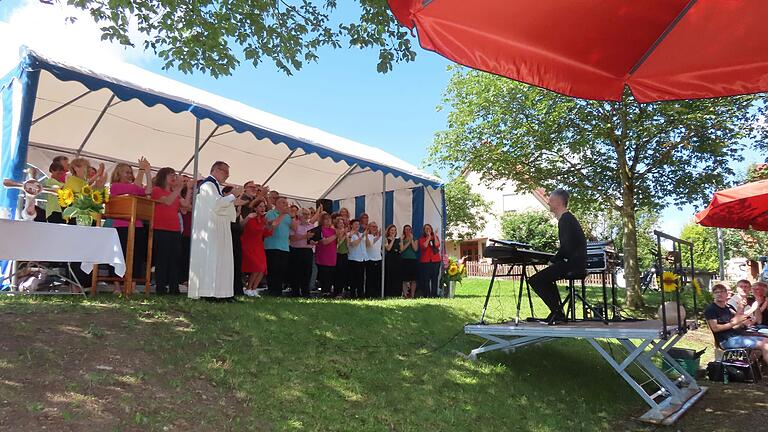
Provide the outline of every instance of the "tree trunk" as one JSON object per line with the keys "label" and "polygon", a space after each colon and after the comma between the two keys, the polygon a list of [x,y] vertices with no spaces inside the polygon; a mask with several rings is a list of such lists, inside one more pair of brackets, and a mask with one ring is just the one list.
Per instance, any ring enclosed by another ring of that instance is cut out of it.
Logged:
{"label": "tree trunk", "polygon": [[643,307],[644,304],[640,287],[640,274],[638,258],[637,241],[637,233],[635,207],[633,190],[625,185],[623,189],[621,214],[623,227],[624,267],[627,292],[626,300],[628,308],[637,309]]}

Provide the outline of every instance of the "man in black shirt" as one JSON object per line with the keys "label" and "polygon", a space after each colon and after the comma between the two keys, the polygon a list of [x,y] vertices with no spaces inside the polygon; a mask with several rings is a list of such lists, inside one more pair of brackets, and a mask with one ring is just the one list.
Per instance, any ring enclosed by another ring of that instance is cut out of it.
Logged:
{"label": "man in black shirt", "polygon": [[714,336],[721,348],[726,349],[744,348],[761,350],[764,363],[768,363],[768,344],[765,337],[755,333],[749,333],[746,329],[754,324],[754,318],[750,315],[739,314],[727,301],[727,288],[721,284],[716,284],[712,289],[714,302],[705,308],[704,313],[705,318]]}
{"label": "man in black shirt", "polygon": [[551,265],[532,276],[529,280],[531,286],[549,308],[551,312],[549,319],[551,323],[555,323],[565,321],[566,317],[560,306],[560,298],[556,284],[556,281],[566,278],[581,278],[586,276],[586,240],[583,230],[575,216],[568,211],[568,204],[569,196],[568,192],[562,189],[557,189],[550,194],[549,201],[550,211],[558,218],[558,234],[560,246],[556,254],[551,260]]}

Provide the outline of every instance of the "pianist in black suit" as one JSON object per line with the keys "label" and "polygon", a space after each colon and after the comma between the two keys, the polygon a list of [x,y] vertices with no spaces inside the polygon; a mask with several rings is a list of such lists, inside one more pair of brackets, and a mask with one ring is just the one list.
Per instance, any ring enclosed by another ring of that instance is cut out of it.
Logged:
{"label": "pianist in black suit", "polygon": [[571,277],[580,278],[586,274],[586,239],[582,227],[574,215],[568,211],[568,204],[569,196],[568,192],[562,189],[557,189],[550,194],[549,201],[550,211],[558,218],[558,234],[560,246],[549,266],[531,277],[529,283],[534,290],[549,308],[552,314],[550,317],[552,322],[564,321],[566,318],[560,306],[560,298],[555,281]]}

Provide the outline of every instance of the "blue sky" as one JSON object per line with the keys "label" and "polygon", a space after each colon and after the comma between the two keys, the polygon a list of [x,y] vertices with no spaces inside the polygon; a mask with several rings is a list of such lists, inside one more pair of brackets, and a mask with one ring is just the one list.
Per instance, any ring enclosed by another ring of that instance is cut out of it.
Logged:
{"label": "blue sky", "polygon": [[[315,64],[309,64],[292,76],[287,76],[267,61],[255,69],[249,64],[243,64],[232,76],[215,79],[202,74],[186,75],[177,71],[163,71],[161,62],[145,53],[126,53],[113,47],[110,53],[150,70],[281,116],[369,145],[381,148],[420,167],[436,132],[445,128],[446,113],[435,110],[450,75],[446,68],[451,63],[437,55],[417,48],[418,55],[415,62],[397,64],[391,72],[384,74],[376,73],[377,53],[371,50],[363,51],[356,49],[326,50],[320,53],[320,61]],[[40,14],[56,8],[42,6],[35,0],[5,0],[0,2],[0,24],[9,22],[13,14],[11,33],[29,32],[30,37],[46,37],[52,41],[59,38],[58,34],[45,34],[46,25],[40,21]],[[680,211],[671,207],[662,214],[662,229],[676,235],[682,226],[692,218],[694,210],[688,207]],[[98,43],[84,38],[97,39],[91,27],[91,34],[81,28],[88,24],[83,22],[76,28],[66,28],[67,32],[82,32],[80,43]],[[748,161],[763,160],[757,154],[751,154]],[[0,51],[0,56],[8,56],[7,52]],[[736,167],[742,170],[746,162]],[[346,14],[354,11],[341,11]]]}

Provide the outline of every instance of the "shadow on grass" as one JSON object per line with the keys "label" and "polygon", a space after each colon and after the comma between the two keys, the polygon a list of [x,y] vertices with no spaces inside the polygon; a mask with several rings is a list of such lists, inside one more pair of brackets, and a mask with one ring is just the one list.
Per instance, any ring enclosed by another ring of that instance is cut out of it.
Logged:
{"label": "shadow on grass", "polygon": [[[166,363],[184,372],[187,381],[205,377],[251,407],[241,415],[269,422],[277,430],[384,430],[413,431],[518,430],[523,431],[608,430],[613,421],[643,409],[642,402],[587,343],[562,339],[510,353],[492,352],[473,363],[459,356],[478,346],[482,340],[463,334],[463,325],[477,320],[484,294],[469,292],[467,298],[445,299],[366,301],[313,301],[278,299],[249,299],[230,304],[216,304],[173,298],[122,301],[104,297],[94,301],[44,300],[16,306],[34,311],[41,308],[86,310],[108,314],[114,307],[135,314],[137,324],[160,321],[167,322],[156,335],[144,341],[143,349],[160,354]],[[13,305],[0,303],[2,311]]]}
{"label": "shadow on grass", "polygon": [[520,350],[512,356],[496,352],[474,363],[463,359],[456,351],[466,353],[481,342],[462,333],[469,316],[446,305],[422,301],[337,302],[268,300],[210,307],[203,312],[196,307],[188,314],[193,329],[185,335],[179,349],[190,343],[199,347],[197,358],[185,360],[198,372],[212,377],[217,383],[238,390],[254,402],[254,414],[275,423],[278,429],[335,430],[597,430],[607,428],[610,419],[638,406],[639,400],[587,344],[573,341],[559,341]]}

